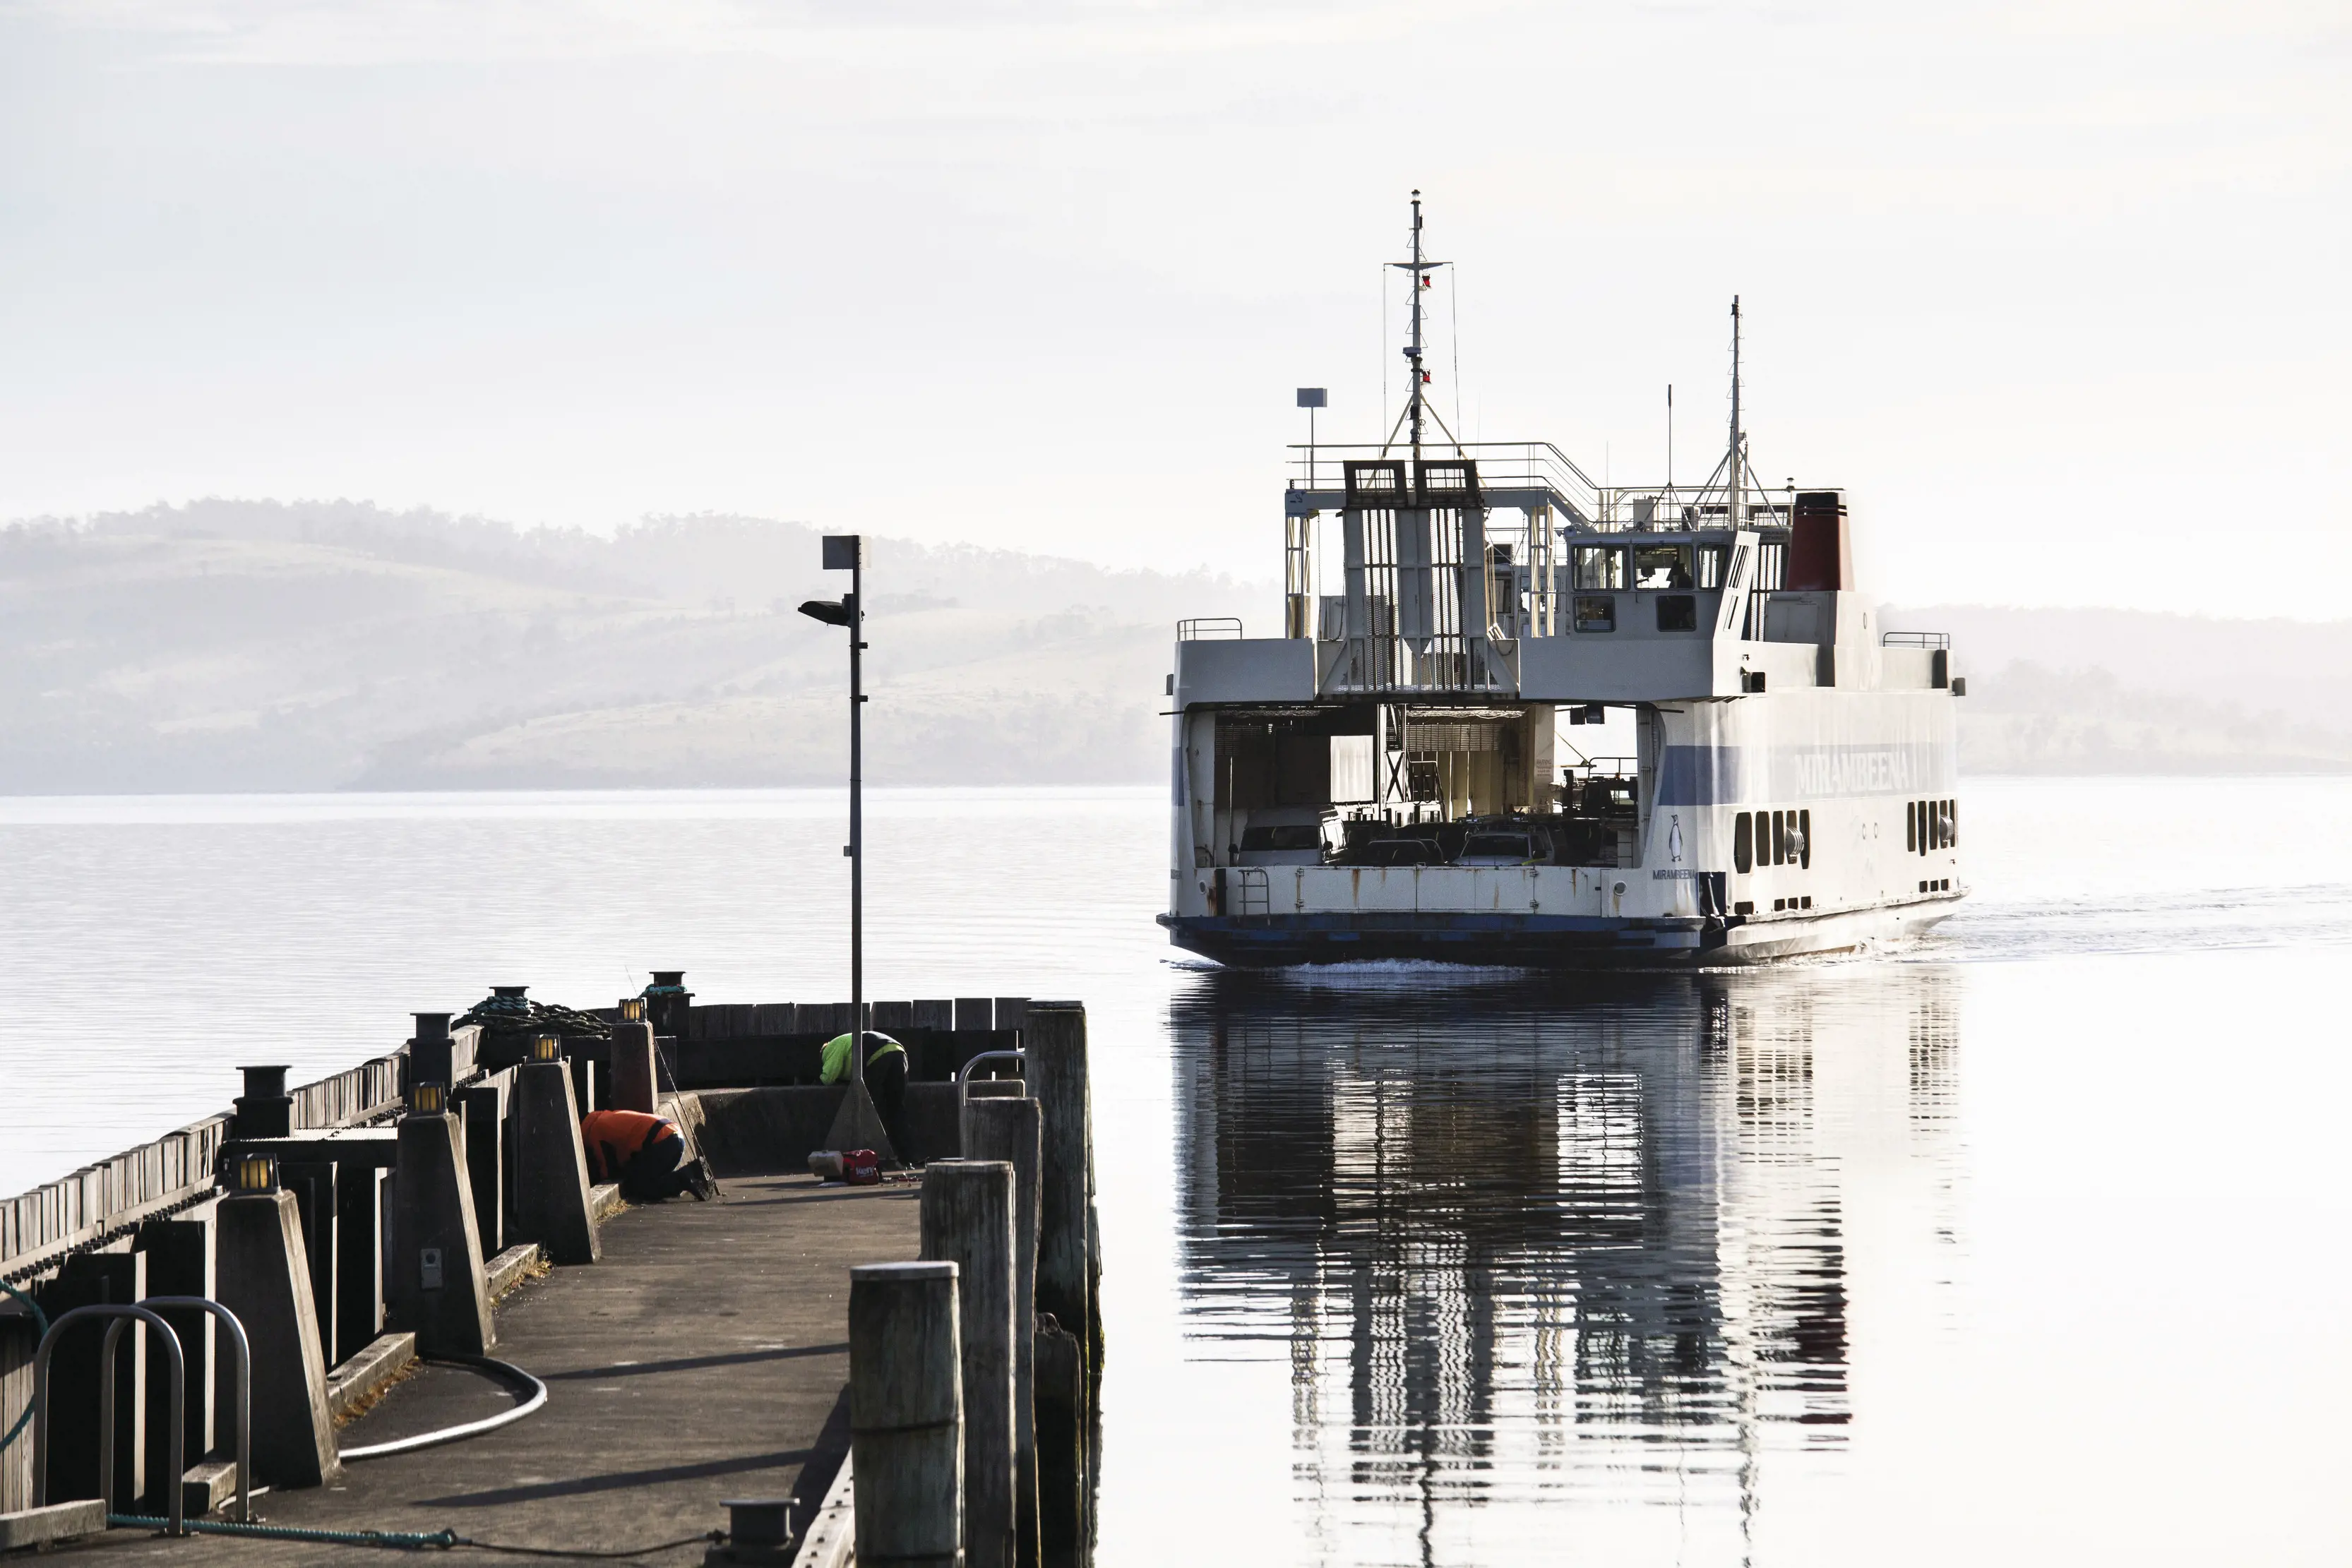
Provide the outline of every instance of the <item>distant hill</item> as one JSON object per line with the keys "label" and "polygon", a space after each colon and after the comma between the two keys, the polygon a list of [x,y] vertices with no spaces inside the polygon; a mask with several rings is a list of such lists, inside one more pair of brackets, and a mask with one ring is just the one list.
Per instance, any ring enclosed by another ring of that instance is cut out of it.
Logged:
{"label": "distant hill", "polygon": [[[608,537],[336,503],[208,502],[69,522],[39,519],[0,530],[0,790],[38,792],[837,783],[846,764],[844,636],[795,613],[802,599],[840,596],[847,578],[820,570],[817,531],[800,524],[711,516],[654,519]],[[1138,780],[1165,773],[1163,683],[1177,618],[1263,609],[1273,594],[1217,577],[1127,571],[1003,551],[876,539],[869,562],[869,778],[883,783]]]}
{"label": "distant hill", "polygon": [[[9,793],[837,783],[845,769],[843,637],[794,613],[803,598],[838,596],[845,580],[818,570],[817,531],[802,524],[716,516],[656,518],[608,537],[348,503],[207,502],[83,519],[24,521],[0,529],[0,788]],[[1166,773],[1162,688],[1175,620],[1235,614],[1257,630],[1275,613],[1275,586],[1206,575],[1125,571],[1006,551],[872,540],[868,778],[882,784],[1155,781]],[[2129,612],[1946,607],[1887,611],[1888,625],[1953,632],[1970,691],[1961,708],[1964,765],[1978,772],[2352,770],[2352,700],[2336,674],[2352,664],[2352,623],[2233,622]]]}
{"label": "distant hill", "polygon": [[2352,668],[2352,622],[2252,622],[2100,609],[2038,610],[1946,606],[1883,611],[1887,627],[1950,632],[1969,690],[1959,709],[1963,766],[1985,773],[2250,773],[2352,771],[2352,695],[2340,673]]}

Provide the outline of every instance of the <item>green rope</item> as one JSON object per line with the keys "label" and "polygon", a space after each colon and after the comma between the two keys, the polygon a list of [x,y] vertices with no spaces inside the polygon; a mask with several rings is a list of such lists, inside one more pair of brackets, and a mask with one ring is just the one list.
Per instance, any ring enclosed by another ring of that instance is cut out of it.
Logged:
{"label": "green rope", "polygon": [[[726,1531],[715,1530],[664,1542],[614,1550],[549,1548],[495,1543],[467,1537],[447,1529],[431,1532],[381,1531],[338,1531],[240,1522],[195,1520],[184,1522],[187,1532],[404,1551],[472,1549],[499,1553],[563,1559],[614,1559],[640,1556],[694,1543],[718,1543],[728,1539]],[[163,1531],[170,1528],[165,1517],[108,1513],[108,1527]]]}
{"label": "green rope", "polygon": [[[48,1327],[47,1316],[31,1295],[5,1281],[0,1281],[0,1290],[24,1302],[33,1314],[37,1336],[45,1337]],[[4,1437],[0,1436],[0,1450],[4,1450],[16,1439],[30,1423],[35,1413],[34,1406],[28,1401],[27,1406]]]}
{"label": "green rope", "polygon": [[[447,1530],[428,1533],[396,1531],[349,1531],[317,1530],[231,1521],[186,1521],[184,1527],[189,1532],[402,1550],[449,1550],[462,1543],[455,1531]],[[108,1513],[109,1528],[166,1530],[169,1522],[163,1517]]]}

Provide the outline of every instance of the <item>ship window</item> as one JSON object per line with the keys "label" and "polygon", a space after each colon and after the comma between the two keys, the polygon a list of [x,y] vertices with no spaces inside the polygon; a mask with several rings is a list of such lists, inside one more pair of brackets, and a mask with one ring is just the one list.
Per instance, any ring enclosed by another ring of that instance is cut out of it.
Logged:
{"label": "ship window", "polygon": [[1958,806],[1957,800],[1947,801],[1947,847],[1957,847],[1958,841],[1957,827],[1957,815]]}
{"label": "ship window", "polygon": [[1777,865],[1785,863],[1788,858],[1786,812],[1775,811],[1770,815],[1771,828],[1771,850],[1770,863]]}
{"label": "ship window", "polygon": [[1811,849],[1810,810],[1797,812],[1797,851],[1799,864],[1803,868],[1810,869]]}
{"label": "ship window", "polygon": [[1697,548],[1696,587],[1704,590],[1721,588],[1725,551],[1721,545],[1704,545]]}
{"label": "ship window", "polygon": [[1625,585],[1624,550],[1614,547],[1575,547],[1573,553],[1575,588],[1595,590],[1622,590]]}
{"label": "ship window", "polygon": [[1633,587],[1642,590],[1686,590],[1692,586],[1691,549],[1688,545],[1639,546],[1633,549]]}
{"label": "ship window", "polygon": [[1659,632],[1689,632],[1696,630],[1696,599],[1688,594],[1669,594],[1660,596],[1655,602],[1656,625]]}
{"label": "ship window", "polygon": [[1917,802],[1906,802],[1906,852],[1915,852],[1917,849],[1917,823],[1918,820]]}
{"label": "ship window", "polygon": [[1742,874],[1752,871],[1751,824],[1751,813],[1740,812],[1735,817],[1733,833],[1733,857],[1736,870]]}
{"label": "ship window", "polygon": [[1611,632],[1615,630],[1614,600],[1612,596],[1604,595],[1577,595],[1573,601],[1573,615],[1576,631],[1581,632]]}

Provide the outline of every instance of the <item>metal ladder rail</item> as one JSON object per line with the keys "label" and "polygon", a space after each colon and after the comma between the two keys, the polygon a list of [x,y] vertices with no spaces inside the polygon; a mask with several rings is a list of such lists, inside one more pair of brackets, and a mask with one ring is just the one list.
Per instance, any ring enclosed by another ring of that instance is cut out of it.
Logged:
{"label": "metal ladder rail", "polygon": [[54,1321],[37,1350],[35,1367],[35,1406],[34,1500],[37,1507],[47,1503],[48,1392],[52,1354],[60,1333],[79,1321],[110,1318],[119,1322],[109,1333],[100,1362],[100,1447],[99,1463],[100,1494],[110,1514],[114,1509],[114,1354],[120,1328],[135,1319],[157,1330],[166,1354],[171,1382],[168,1410],[167,1458],[170,1475],[167,1495],[167,1534],[184,1536],[184,1362],[178,1336],[164,1319],[143,1305],[93,1304],[73,1309]]}
{"label": "metal ladder rail", "polygon": [[[251,1523],[251,1356],[248,1338],[237,1316],[222,1303],[207,1298],[190,1296],[148,1297],[138,1304],[147,1307],[196,1308],[209,1312],[226,1327],[234,1354],[235,1385],[234,1413],[236,1421],[234,1448],[236,1468],[236,1519]],[[109,1329],[107,1373],[111,1375],[113,1342],[129,1324],[121,1320]]]}

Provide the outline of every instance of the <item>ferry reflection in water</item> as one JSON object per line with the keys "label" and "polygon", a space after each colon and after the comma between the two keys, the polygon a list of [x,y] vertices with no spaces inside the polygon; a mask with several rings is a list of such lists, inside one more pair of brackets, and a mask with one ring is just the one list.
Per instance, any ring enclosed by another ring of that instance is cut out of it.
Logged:
{"label": "ferry reflection in water", "polygon": [[1354,978],[1209,974],[1174,1007],[1184,1304],[1195,1356],[1287,1354],[1292,1371],[1295,1490],[1309,1561],[1492,1563],[1511,1548],[1610,1561],[1743,1561],[1783,1468],[1834,1466],[1852,1418],[1849,1311],[1863,1285],[1907,1296],[1948,1291],[1954,1262],[1956,979],[1929,966],[1864,964],[1723,977],[1464,980],[1439,969]]}

